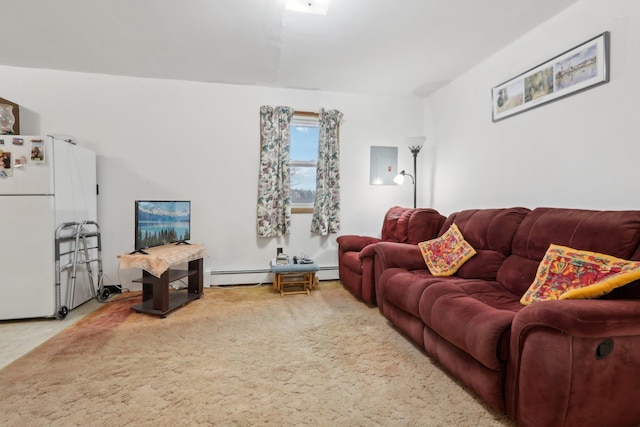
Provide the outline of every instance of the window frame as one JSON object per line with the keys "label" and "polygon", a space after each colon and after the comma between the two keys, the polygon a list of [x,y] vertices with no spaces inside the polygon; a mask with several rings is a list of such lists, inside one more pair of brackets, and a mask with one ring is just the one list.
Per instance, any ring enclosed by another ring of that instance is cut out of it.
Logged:
{"label": "window frame", "polygon": [[[304,111],[295,111],[291,120],[290,127],[294,126],[296,124],[301,124],[295,122],[296,115],[300,117],[304,120],[305,119],[314,118],[316,122],[319,126],[318,119],[319,121],[319,113]],[[311,205],[291,205],[291,214],[305,213],[303,214],[313,213],[314,206],[313,208],[314,203],[311,203]],[[309,165],[302,165],[303,162],[299,162],[294,165],[290,158],[290,163],[289,168],[296,166],[311,166]],[[317,172],[317,159],[315,167]],[[304,163],[310,163],[309,161]]]}

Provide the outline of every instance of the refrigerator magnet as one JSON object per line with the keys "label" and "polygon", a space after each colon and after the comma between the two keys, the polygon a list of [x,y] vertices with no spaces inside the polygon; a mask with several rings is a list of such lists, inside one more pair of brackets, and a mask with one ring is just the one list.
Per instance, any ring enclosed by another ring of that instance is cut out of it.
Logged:
{"label": "refrigerator magnet", "polygon": [[2,164],[2,169],[0,169],[0,177],[7,177],[12,176],[11,158],[11,154],[12,153],[4,151],[6,152],[2,152],[1,159],[2,161],[1,166]]}
{"label": "refrigerator magnet", "polygon": [[39,140],[32,140],[31,153],[31,161],[36,162],[40,162],[44,161],[45,157],[44,145],[43,141],[38,139]]}
{"label": "refrigerator magnet", "polygon": [[14,164],[14,168],[20,168],[27,163],[26,155],[25,157],[24,155],[17,158],[15,159]]}

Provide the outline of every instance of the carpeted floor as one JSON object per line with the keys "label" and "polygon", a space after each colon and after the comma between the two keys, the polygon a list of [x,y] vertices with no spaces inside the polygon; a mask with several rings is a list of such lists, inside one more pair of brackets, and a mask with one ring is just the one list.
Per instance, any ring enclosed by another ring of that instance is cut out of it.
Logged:
{"label": "carpeted floor", "polygon": [[390,326],[377,310],[357,301],[337,282],[322,282],[311,295],[278,296],[268,287],[247,287],[228,289],[207,289],[204,296],[163,319],[133,312],[130,308],[140,297],[110,303],[0,371],[0,426],[110,426],[133,425],[191,426],[195,425],[250,426],[513,426],[506,416],[494,411],[433,364],[427,356]]}

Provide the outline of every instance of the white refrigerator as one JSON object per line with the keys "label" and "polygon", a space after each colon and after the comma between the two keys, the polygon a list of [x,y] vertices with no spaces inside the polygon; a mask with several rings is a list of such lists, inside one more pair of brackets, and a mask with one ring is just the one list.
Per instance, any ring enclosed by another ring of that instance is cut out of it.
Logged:
{"label": "white refrigerator", "polygon": [[56,316],[59,308],[56,301],[56,283],[60,283],[61,304],[65,306],[68,299],[74,302],[68,309],[73,309],[96,295],[90,284],[88,270],[90,264],[82,265],[76,271],[74,297],[67,299],[67,288],[70,284],[71,269],[67,268],[62,271],[58,280],[56,273],[56,257],[62,266],[68,265],[73,254],[56,254],[56,230],[60,224],[70,222],[97,221],[96,153],[73,143],[70,139],[47,136],[0,135],[0,240],[0,320]]}

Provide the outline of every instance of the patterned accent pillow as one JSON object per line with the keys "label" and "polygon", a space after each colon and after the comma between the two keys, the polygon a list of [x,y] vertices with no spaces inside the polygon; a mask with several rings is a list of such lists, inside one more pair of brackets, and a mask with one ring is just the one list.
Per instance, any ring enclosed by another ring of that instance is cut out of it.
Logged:
{"label": "patterned accent pillow", "polygon": [[640,262],[624,260],[607,255],[593,252],[578,250],[567,247],[551,244],[539,265],[535,279],[520,301],[525,306],[537,301],[553,300],[597,298],[631,282],[640,279]]}
{"label": "patterned accent pillow", "polygon": [[443,235],[438,238],[419,243],[418,245],[428,268],[432,275],[437,276],[451,276],[468,260],[477,253],[470,244],[464,240],[462,234],[454,222],[450,227]]}

